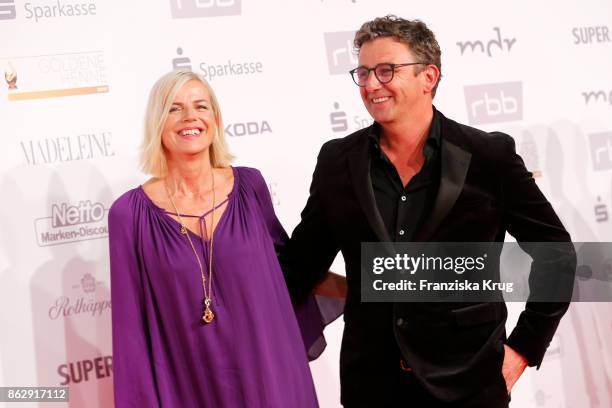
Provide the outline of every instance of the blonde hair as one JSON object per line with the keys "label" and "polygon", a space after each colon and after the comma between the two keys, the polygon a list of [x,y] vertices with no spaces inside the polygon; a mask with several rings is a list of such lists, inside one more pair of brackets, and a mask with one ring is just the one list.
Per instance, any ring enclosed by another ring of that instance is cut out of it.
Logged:
{"label": "blonde hair", "polygon": [[165,177],[168,171],[166,154],[162,142],[162,132],[175,96],[179,89],[188,81],[195,80],[203,84],[210,95],[212,111],[214,115],[217,127],[209,152],[212,166],[216,168],[221,167],[228,167],[233,158],[225,140],[224,128],[219,104],[214,92],[207,81],[202,76],[187,70],[174,70],[162,76],[153,86],[150,92],[144,120],[144,137],[141,148],[140,167],[142,171],[155,177]]}

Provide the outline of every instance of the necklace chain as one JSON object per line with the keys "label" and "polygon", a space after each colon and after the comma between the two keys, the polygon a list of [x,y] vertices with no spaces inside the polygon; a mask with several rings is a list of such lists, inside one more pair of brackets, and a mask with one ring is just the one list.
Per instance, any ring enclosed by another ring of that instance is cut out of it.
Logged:
{"label": "necklace chain", "polygon": [[211,322],[215,316],[211,309],[212,297],[212,289],[213,271],[212,267],[213,251],[214,225],[216,205],[215,194],[215,181],[213,169],[211,169],[212,189],[212,194],[213,198],[212,203],[211,226],[209,240],[208,289],[206,284],[207,280],[204,271],[203,265],[184,221],[169,191],[166,181],[163,182],[170,201],[176,213],[181,225],[180,232],[187,237],[188,241],[197,261],[200,271],[203,291],[204,293],[204,310],[202,318],[202,321],[207,324]]}

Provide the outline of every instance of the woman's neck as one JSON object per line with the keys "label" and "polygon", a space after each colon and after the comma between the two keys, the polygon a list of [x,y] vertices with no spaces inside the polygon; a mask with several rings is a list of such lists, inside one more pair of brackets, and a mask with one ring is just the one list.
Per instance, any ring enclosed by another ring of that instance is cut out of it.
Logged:
{"label": "woman's neck", "polygon": [[185,196],[191,198],[201,197],[212,189],[212,175],[213,167],[209,160],[184,160],[178,161],[168,160],[168,173],[165,179],[168,188],[173,195]]}

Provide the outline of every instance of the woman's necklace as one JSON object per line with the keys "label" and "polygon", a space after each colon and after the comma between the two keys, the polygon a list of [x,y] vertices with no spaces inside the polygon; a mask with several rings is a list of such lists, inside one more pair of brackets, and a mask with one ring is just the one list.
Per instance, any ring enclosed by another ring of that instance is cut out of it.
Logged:
{"label": "woman's necklace", "polygon": [[215,315],[211,309],[212,297],[212,281],[213,273],[212,266],[213,252],[214,222],[216,201],[215,200],[215,185],[213,168],[211,169],[212,187],[213,200],[212,205],[211,226],[211,230],[209,242],[209,254],[208,277],[208,289],[206,284],[207,282],[203,266],[197,251],[188,232],[186,225],[177,207],[172,198],[166,182],[164,180],[164,185],[170,201],[174,208],[181,224],[180,232],[187,237],[189,243],[196,258],[200,270],[201,276],[202,286],[204,294],[204,310],[202,318],[203,323],[208,324],[214,319]]}

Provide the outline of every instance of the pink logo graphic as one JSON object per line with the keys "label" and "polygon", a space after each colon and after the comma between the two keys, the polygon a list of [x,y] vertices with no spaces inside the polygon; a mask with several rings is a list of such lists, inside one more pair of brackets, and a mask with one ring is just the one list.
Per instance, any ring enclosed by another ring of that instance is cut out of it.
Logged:
{"label": "pink logo graphic", "polygon": [[348,71],[356,67],[358,63],[358,59],[356,54],[354,51],[353,40],[355,35],[355,31],[342,32],[324,33],[324,38],[327,56],[329,71],[331,75],[335,75],[344,74],[348,76]]}
{"label": "pink logo graphic", "polygon": [[589,137],[593,167],[595,171],[599,171],[612,169],[612,132],[600,132],[590,134]]}
{"label": "pink logo graphic", "polygon": [[16,9],[14,3],[16,2],[13,0],[0,0],[0,20],[11,20],[16,18]]}
{"label": "pink logo graphic", "polygon": [[84,292],[86,293],[90,293],[95,292],[96,287],[96,283],[95,279],[90,273],[86,273],[81,280],[81,286]]}
{"label": "pink logo graphic", "polygon": [[464,91],[469,123],[474,125],[523,120],[523,101],[522,82],[507,82],[505,83],[500,83],[465,86]]}

